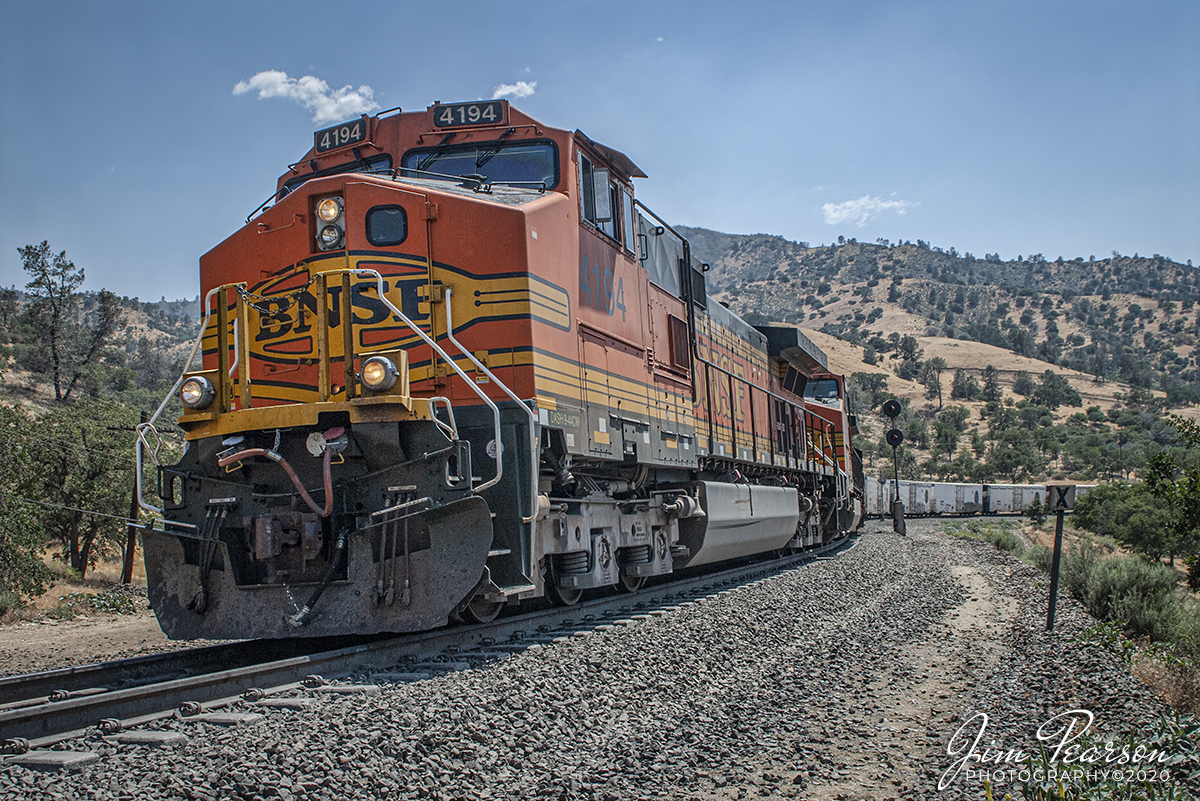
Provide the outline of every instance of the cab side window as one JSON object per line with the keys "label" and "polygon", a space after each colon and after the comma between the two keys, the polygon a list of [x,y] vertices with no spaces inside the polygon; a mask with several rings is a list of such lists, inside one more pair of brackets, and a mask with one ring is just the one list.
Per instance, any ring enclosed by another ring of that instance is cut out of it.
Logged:
{"label": "cab side window", "polygon": [[579,152],[578,157],[579,163],[580,203],[581,217],[600,231],[632,252],[636,238],[634,234],[633,196],[612,179],[609,170],[598,166],[583,153]]}

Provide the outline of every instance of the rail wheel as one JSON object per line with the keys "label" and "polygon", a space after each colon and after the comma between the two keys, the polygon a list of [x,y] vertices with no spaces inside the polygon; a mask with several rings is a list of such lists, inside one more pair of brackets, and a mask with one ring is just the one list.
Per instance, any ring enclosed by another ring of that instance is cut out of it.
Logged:
{"label": "rail wheel", "polygon": [[464,620],[475,623],[487,623],[495,620],[505,605],[505,601],[488,601],[481,593],[475,595],[462,611],[461,614]]}
{"label": "rail wheel", "polygon": [[566,588],[559,587],[551,574],[551,580],[547,586],[547,595],[554,605],[566,607],[575,605],[581,600],[583,593],[582,589]]}
{"label": "rail wheel", "polygon": [[[554,606],[567,607],[577,604],[582,598],[583,590],[575,588],[566,588],[559,586],[556,559],[548,558],[543,564],[543,577],[546,597]],[[582,557],[586,561],[586,555],[571,555],[578,559]]]}
{"label": "rail wheel", "polygon": [[617,587],[626,593],[635,593],[641,589],[646,583],[646,577],[642,576],[636,576],[622,575]]}

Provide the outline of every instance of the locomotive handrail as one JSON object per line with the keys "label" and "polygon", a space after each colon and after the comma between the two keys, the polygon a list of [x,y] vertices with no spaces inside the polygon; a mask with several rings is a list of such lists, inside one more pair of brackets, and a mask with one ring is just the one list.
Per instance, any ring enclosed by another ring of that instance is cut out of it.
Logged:
{"label": "locomotive handrail", "polygon": [[[528,406],[456,339],[453,333],[452,312],[452,288],[445,286],[445,300],[447,337],[458,349],[462,353],[497,386],[524,410],[530,418],[530,427],[529,432],[531,465],[530,469],[531,481],[530,514],[522,517],[522,522],[526,524],[532,523],[536,519],[537,507],[539,465],[538,440],[535,434],[537,417],[533,410]],[[502,441],[497,436],[497,457],[498,463],[503,457]],[[499,421],[497,416],[497,426],[499,426]]]}
{"label": "locomotive handrail", "polygon": [[147,430],[153,430],[158,438],[154,424],[182,384],[184,378],[189,371],[199,351],[212,314],[211,301],[214,294],[236,284],[231,284],[212,288],[206,295],[204,301],[204,318],[198,335],[188,358],[183,364],[183,370],[152,416],[147,422],[138,424],[135,428],[137,439],[135,444],[136,488],[139,507],[148,511],[161,514],[163,509],[148,503],[143,499],[142,488],[143,447],[149,448],[156,464],[158,464],[157,451],[145,438]]}
{"label": "locomotive handrail", "polygon": [[645,211],[659,223],[663,227],[682,240],[686,242],[687,238],[673,228],[670,224],[666,222],[654,212],[638,200],[634,198],[634,206]]}
{"label": "locomotive handrail", "polygon": [[[427,399],[427,407],[429,411],[431,421],[442,430],[449,433],[452,440],[458,440],[459,436],[451,402],[449,398],[442,396],[435,396]],[[444,403],[449,419],[449,424],[445,423],[438,419],[436,410],[439,403]]]}
{"label": "locomotive handrail", "polygon": [[498,484],[502,477],[503,469],[499,451],[501,440],[500,417],[499,408],[475,383],[439,345],[387,298],[384,288],[383,277],[378,271],[368,268],[348,267],[347,271],[351,273],[374,276],[380,300],[405,324],[438,354],[493,412],[495,438],[498,448],[496,463],[496,475],[490,480],[472,488],[477,493]]}

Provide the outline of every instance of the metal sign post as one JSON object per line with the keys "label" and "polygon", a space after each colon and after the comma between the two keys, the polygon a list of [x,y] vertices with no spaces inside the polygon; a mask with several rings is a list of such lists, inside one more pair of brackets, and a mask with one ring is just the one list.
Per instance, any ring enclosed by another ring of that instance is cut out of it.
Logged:
{"label": "metal sign post", "polygon": [[1075,493],[1075,486],[1064,484],[1047,484],[1047,508],[1056,512],[1056,528],[1048,606],[1047,631],[1053,631],[1061,559],[1064,518],[1066,511],[1073,508]]}

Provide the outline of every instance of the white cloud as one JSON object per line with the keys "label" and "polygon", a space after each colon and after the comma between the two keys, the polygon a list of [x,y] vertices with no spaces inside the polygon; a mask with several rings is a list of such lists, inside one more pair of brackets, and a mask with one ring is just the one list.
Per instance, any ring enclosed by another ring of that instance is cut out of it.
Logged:
{"label": "white cloud", "polygon": [[857,227],[863,227],[870,218],[886,211],[894,211],[899,214],[904,215],[907,209],[917,204],[909,201],[893,200],[887,200],[866,195],[861,198],[836,204],[832,203],[827,203],[822,206],[825,224],[834,225],[853,221]]}
{"label": "white cloud", "polygon": [[514,84],[502,84],[496,87],[494,91],[493,98],[510,97],[516,99],[534,95],[537,81],[528,82],[524,81],[518,81]]}
{"label": "white cloud", "polygon": [[325,81],[309,75],[296,79],[290,78],[284,71],[268,70],[256,74],[248,80],[240,81],[233,89],[233,95],[241,95],[257,90],[259,99],[279,97],[294,100],[313,113],[313,123],[339,122],[379,108],[374,101],[371,87],[364,85],[354,89],[349,84],[337,90],[331,90]]}

